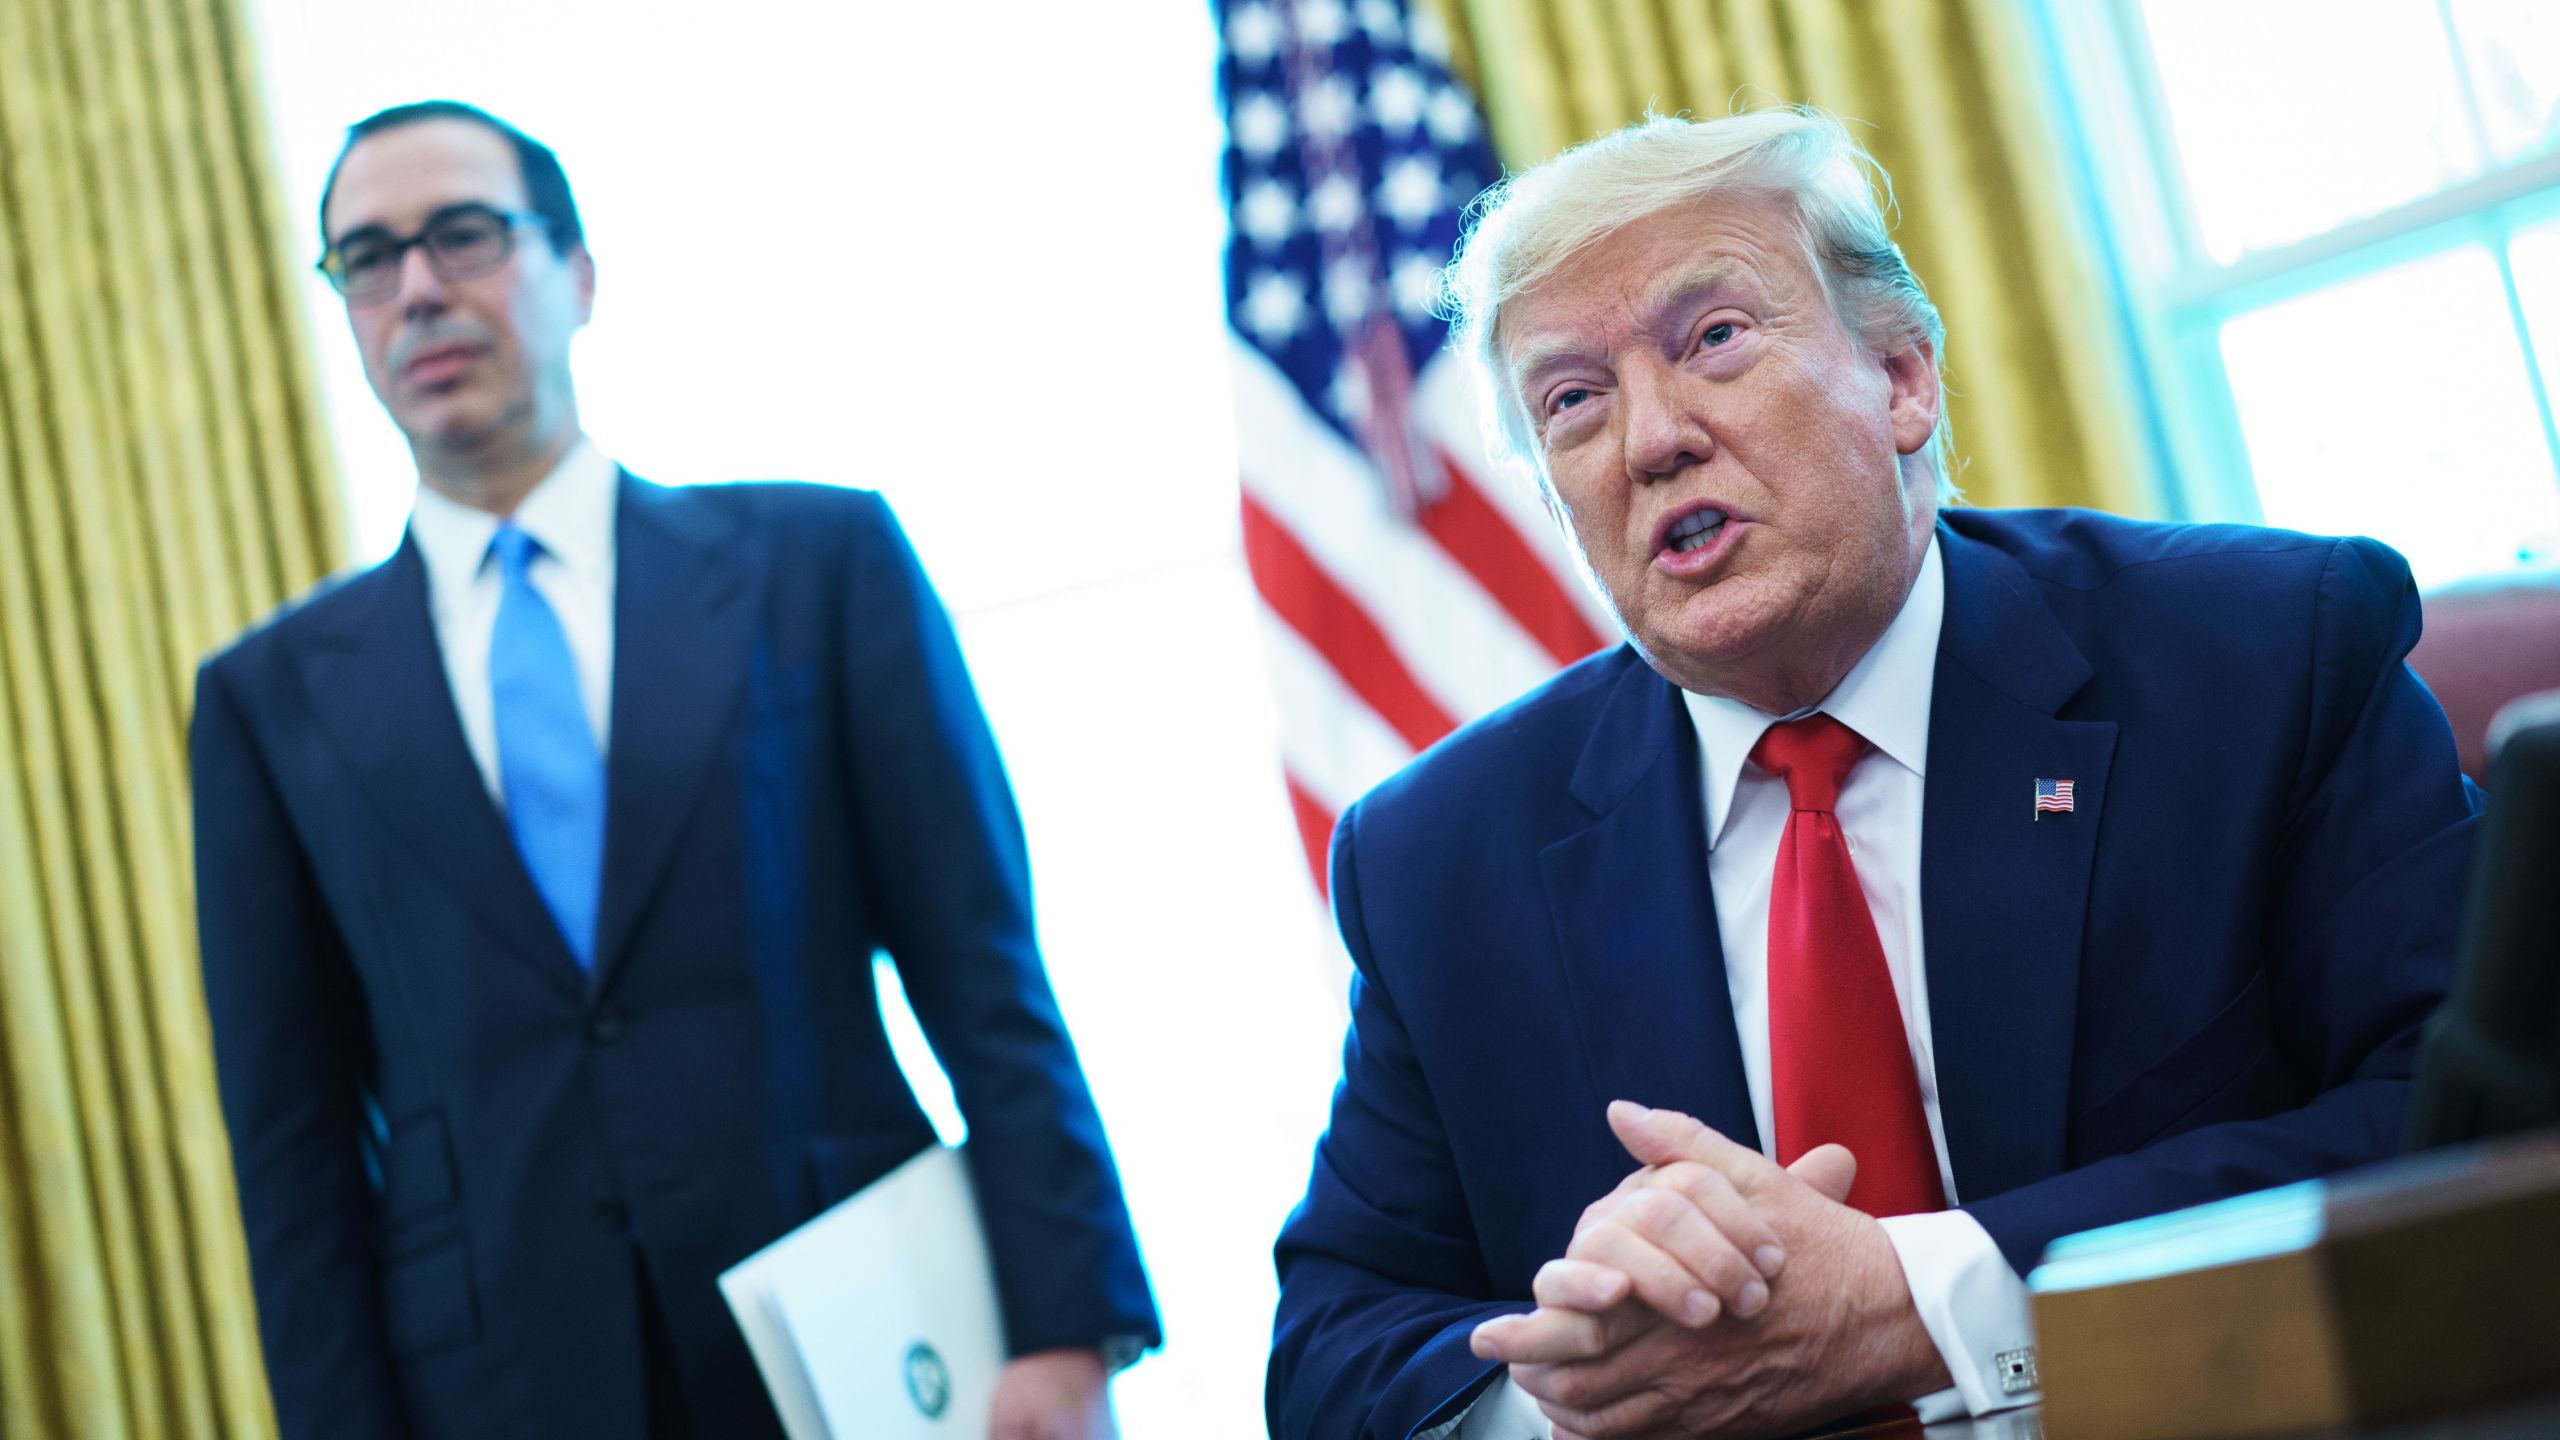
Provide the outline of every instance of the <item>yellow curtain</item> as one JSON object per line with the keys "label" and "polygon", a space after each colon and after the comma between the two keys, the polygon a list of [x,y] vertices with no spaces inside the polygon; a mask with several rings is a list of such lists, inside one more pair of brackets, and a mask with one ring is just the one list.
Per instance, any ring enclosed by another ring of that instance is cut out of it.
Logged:
{"label": "yellow curtain", "polygon": [[0,1433],[12,1436],[255,1436],[272,1432],[195,960],[184,735],[197,657],[340,561],[344,528],[303,334],[255,65],[238,0],[0,0]]}
{"label": "yellow curtain", "polygon": [[2087,504],[2126,512],[2155,511],[2127,367],[2107,312],[2095,257],[2068,202],[2059,128],[2017,0],[1439,0],[1460,62],[1472,66],[1502,161],[1515,170],[1654,111],[1714,117],[1755,103],[1809,103],[1839,115],[1892,176],[1901,211],[1897,238],[1943,312],[1949,336],[1944,364],[1959,480],[1973,504]]}

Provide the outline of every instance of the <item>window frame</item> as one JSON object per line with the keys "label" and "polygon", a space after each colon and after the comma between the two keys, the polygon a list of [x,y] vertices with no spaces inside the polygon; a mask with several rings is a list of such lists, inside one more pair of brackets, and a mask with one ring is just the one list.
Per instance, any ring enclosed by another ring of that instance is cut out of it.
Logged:
{"label": "window frame", "polygon": [[[2489,145],[2469,66],[2444,0],[2431,6],[2447,32],[2464,106],[2485,165],[2480,174],[2388,209],[2222,263],[2207,253],[2140,0],[2040,0],[2033,9],[2045,62],[2068,119],[2067,147],[2085,175],[2082,198],[2093,210],[2127,345],[2144,385],[2145,419],[2154,438],[2154,490],[2170,519],[2263,523],[2264,510],[2220,344],[2223,327],[2246,314],[2418,259],[2478,244],[2487,249],[2501,278],[2512,332],[2535,402],[2553,483],[2560,486],[2560,418],[2555,417],[2557,375],[2544,375],[2516,284],[2510,250],[2517,233],[2560,218],[2560,145],[2500,163]],[[2559,328],[2544,343],[2560,344]]]}

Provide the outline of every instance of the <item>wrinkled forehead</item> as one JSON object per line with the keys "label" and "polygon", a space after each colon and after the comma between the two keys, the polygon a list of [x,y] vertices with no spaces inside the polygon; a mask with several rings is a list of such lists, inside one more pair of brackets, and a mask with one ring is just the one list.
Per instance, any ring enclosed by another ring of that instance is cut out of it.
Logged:
{"label": "wrinkled forehead", "polygon": [[487,127],[462,119],[436,118],[398,126],[362,138],[349,148],[339,165],[324,222],[331,239],[376,226],[401,235],[414,232],[436,209],[471,201],[504,209],[524,209],[528,203],[525,183],[513,149],[502,136]]}
{"label": "wrinkled forehead", "polygon": [[1525,377],[1563,353],[1640,331],[1662,318],[1717,301],[1791,300],[1822,285],[1804,228],[1791,205],[1778,198],[1749,193],[1682,202],[1642,215],[1572,246],[1527,279],[1493,315],[1492,352],[1511,377]]}

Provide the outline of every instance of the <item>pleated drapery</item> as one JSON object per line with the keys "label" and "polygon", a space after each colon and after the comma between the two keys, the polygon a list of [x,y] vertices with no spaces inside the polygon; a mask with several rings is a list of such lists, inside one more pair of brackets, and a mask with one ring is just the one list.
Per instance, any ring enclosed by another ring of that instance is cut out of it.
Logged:
{"label": "pleated drapery", "polygon": [[1498,151],[1514,171],[1655,111],[1710,117],[1769,102],[1807,103],[1839,115],[1890,174],[1901,205],[1896,237],[1942,311],[1949,333],[1944,367],[1960,482],[1973,504],[2089,504],[2132,514],[2156,509],[2122,339],[2110,320],[2097,255],[2070,200],[2062,130],[2016,0],[1439,0],[1461,62],[1474,68]]}
{"label": "pleated drapery", "polygon": [[345,549],[338,497],[302,327],[255,65],[238,0],[0,0],[0,1432],[10,1436],[259,1436],[273,1433],[195,959],[185,740],[193,667],[203,653],[334,567]]}

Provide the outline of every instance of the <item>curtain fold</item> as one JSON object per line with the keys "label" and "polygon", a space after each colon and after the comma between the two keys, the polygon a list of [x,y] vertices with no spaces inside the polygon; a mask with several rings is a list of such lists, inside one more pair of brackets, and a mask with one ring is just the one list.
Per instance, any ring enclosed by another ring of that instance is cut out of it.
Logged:
{"label": "curtain fold", "polygon": [[272,1433],[195,957],[185,737],[193,668],[201,654],[342,562],[344,526],[306,342],[247,25],[237,0],[0,0],[0,1173],[0,1434],[253,1437]]}
{"label": "curtain fold", "polygon": [[1768,102],[1808,103],[1841,116],[1892,177],[1904,204],[1895,234],[1947,320],[1946,376],[1958,482],[1976,505],[2085,504],[2133,514],[2156,510],[2124,349],[2091,243],[2070,200],[2061,126],[2024,20],[2011,0],[1438,0],[1461,60],[1473,66],[1498,151],[1513,171],[1654,111],[1709,117]]}

